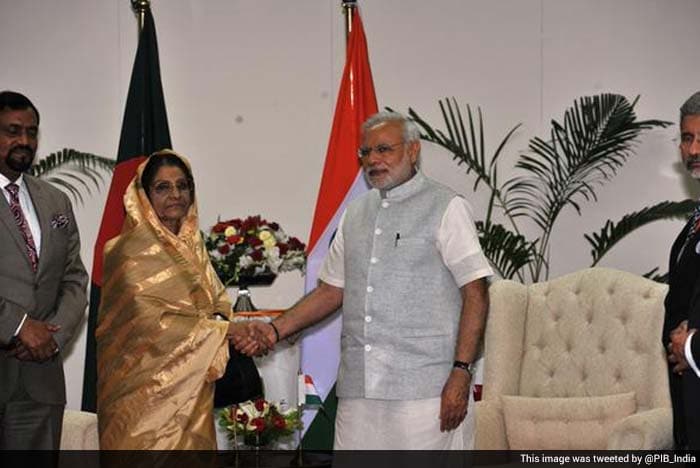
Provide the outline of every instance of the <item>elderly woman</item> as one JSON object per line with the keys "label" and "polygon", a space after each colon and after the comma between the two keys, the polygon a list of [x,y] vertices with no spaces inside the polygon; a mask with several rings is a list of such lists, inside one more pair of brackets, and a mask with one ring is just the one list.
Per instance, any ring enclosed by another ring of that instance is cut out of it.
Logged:
{"label": "elderly woman", "polygon": [[207,450],[216,448],[213,408],[214,381],[223,374],[229,356],[227,339],[241,340],[248,334],[245,326],[215,319],[215,312],[230,317],[231,306],[225,290],[211,266],[199,229],[193,179],[188,161],[171,151],[165,150],[154,154],[140,166],[124,197],[126,219],[121,234],[105,246],[104,281],[96,335],[98,356],[98,412],[101,449],[160,450],[185,449]]}

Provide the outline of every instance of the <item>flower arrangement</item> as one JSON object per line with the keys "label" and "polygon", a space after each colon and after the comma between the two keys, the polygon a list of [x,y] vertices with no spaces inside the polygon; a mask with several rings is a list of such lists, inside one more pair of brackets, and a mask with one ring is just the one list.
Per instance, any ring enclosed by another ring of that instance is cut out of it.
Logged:
{"label": "flower arrangement", "polygon": [[218,221],[211,229],[206,244],[214,268],[225,286],[238,285],[240,279],[276,274],[297,269],[304,273],[306,261],[305,244],[294,237],[288,236],[278,223],[268,221],[257,215],[243,219],[237,218],[225,221]]}
{"label": "flower arrangement", "polygon": [[302,425],[298,410],[294,409],[282,412],[276,403],[261,399],[249,401],[227,408],[220,412],[219,424],[227,430],[229,439],[237,443],[242,440],[245,445],[252,446],[263,446],[267,445],[280,437],[291,435],[296,430],[300,429]]}

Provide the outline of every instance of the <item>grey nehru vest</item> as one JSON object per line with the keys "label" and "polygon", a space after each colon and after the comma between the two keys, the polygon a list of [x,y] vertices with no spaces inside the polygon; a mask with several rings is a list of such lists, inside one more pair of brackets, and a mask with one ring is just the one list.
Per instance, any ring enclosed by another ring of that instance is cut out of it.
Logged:
{"label": "grey nehru vest", "polygon": [[348,206],[343,225],[345,282],[343,300],[343,323],[341,339],[341,356],[337,392],[339,397],[402,400],[438,397],[451,370],[462,303],[460,291],[436,246],[438,230],[449,202],[457,195],[449,189],[427,178],[419,172],[411,180],[389,191],[383,199],[378,190],[373,190]]}

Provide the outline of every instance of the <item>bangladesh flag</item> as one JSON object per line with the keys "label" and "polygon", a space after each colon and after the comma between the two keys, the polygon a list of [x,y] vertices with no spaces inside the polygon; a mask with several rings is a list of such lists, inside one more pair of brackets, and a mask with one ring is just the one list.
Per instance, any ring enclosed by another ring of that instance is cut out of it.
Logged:
{"label": "bangladesh flag", "polygon": [[123,204],[123,196],[140,163],[152,153],[163,148],[172,148],[162,87],[155,27],[151,12],[148,8],[145,13],[144,25],[140,35],[127,98],[120,138],[116,167],[112,179],[94,251],[90,298],[86,352],[83,387],[82,410],[96,412],[96,390],[97,376],[95,332],[101,294],[104,243],[120,234],[125,216]]}

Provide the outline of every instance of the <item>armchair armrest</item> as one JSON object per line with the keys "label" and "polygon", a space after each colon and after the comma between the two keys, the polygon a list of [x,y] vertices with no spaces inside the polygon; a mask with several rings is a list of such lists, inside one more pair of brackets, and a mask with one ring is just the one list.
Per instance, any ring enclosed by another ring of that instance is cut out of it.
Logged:
{"label": "armchair armrest", "polygon": [[607,450],[648,450],[673,449],[673,424],[671,408],[655,408],[639,412],[625,418],[614,425],[608,440]]}
{"label": "armchair armrest", "polygon": [[99,450],[99,442],[97,418],[96,414],[87,412],[71,410],[65,410],[64,414],[62,431],[60,445],[60,450]]}
{"label": "armchair armrest", "polygon": [[506,437],[506,432],[502,408],[499,400],[482,401],[475,403],[475,412],[474,416],[475,420],[475,450],[508,450],[508,443]]}

